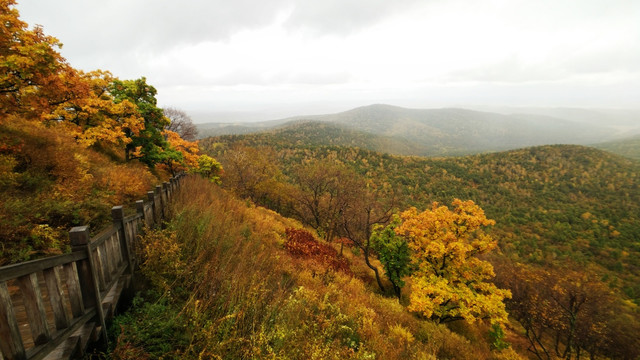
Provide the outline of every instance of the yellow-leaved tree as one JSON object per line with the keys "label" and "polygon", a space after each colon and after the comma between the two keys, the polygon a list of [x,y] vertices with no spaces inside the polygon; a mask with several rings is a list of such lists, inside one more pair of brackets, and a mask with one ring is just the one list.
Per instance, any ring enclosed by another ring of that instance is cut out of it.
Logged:
{"label": "yellow-leaved tree", "polygon": [[483,231],[483,227],[495,224],[493,220],[487,219],[482,209],[472,201],[462,201],[456,198],[452,204],[454,209],[434,203],[432,209],[420,212],[414,207],[401,214],[402,224],[396,228],[396,233],[407,239],[415,269],[411,277],[411,289],[409,310],[417,312],[440,323],[463,319],[469,322],[486,319],[493,323],[506,323],[507,315],[503,300],[511,295],[509,291],[497,288],[493,283],[487,281],[495,276],[491,263],[478,259],[477,255],[489,252],[497,246],[496,241]]}

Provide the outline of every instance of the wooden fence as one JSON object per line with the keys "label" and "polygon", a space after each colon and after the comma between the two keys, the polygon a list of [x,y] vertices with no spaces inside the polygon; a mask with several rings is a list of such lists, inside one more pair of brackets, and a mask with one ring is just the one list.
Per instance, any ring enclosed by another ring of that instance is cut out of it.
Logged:
{"label": "wooden fence", "polygon": [[173,194],[179,187],[183,176],[177,176],[148,192],[148,201],[140,200],[136,202],[136,214],[125,216],[122,206],[112,207],[113,224],[90,238],[88,226],[73,227],[69,233],[72,249],[72,253],[6,266],[0,268],[0,359],[8,360],[21,359],[55,359],[76,357],[82,355],[89,342],[101,340],[106,343],[106,321],[112,317],[122,293],[132,285],[135,270],[139,260],[136,256],[136,249],[139,245],[138,235],[144,223],[150,227],[158,225],[167,215],[167,206]]}

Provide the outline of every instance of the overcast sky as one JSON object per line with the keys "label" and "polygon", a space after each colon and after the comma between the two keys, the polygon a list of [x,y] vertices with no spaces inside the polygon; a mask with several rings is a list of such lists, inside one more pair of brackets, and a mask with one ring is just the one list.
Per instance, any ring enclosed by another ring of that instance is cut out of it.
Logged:
{"label": "overcast sky", "polygon": [[334,112],[374,103],[422,108],[482,105],[638,108],[640,103],[640,1],[635,0],[181,0],[17,0],[21,18],[31,25],[41,24],[47,34],[57,37],[64,45],[62,53],[74,67],[85,70],[104,69],[123,79],[144,77],[158,89],[160,106],[175,106],[194,113],[262,112],[268,117]]}

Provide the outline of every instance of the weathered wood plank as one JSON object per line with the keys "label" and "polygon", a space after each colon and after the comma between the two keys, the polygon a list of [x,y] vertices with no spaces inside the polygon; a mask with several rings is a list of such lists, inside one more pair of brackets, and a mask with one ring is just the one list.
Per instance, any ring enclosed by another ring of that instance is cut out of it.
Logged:
{"label": "weathered wood plank", "polygon": [[99,246],[100,246],[107,240],[115,233],[119,231],[120,225],[118,224],[111,224],[111,225],[103,230],[91,239],[89,243],[89,244],[93,250],[94,249]]}
{"label": "weathered wood plank", "polygon": [[115,269],[118,269],[123,262],[123,251],[126,251],[126,242],[123,243],[124,235],[123,235],[127,228],[123,226],[121,231],[118,232],[112,243],[113,252],[115,261]]}
{"label": "weathered wood plank", "polygon": [[[104,315],[102,311],[101,300],[101,293],[98,276],[102,269],[102,266],[95,262],[99,261],[100,257],[98,253],[99,247],[94,251],[90,251],[90,246],[88,246],[86,251],[90,252],[88,259],[91,277],[92,293],[94,300],[95,307],[94,308],[97,314],[101,330],[106,328]],[[106,332],[102,331],[100,334],[106,344],[107,340]]]}
{"label": "weathered wood plank", "polygon": [[77,274],[79,278],[79,286],[81,290],[82,298],[83,302],[83,306],[85,310],[91,308],[95,306],[95,295],[93,291],[93,279],[89,259],[85,260],[77,262]]}
{"label": "weathered wood plank", "polygon": [[73,333],[73,336],[78,336],[81,340],[80,348],[82,353],[84,353],[90,340],[91,339],[96,337],[95,335],[96,327],[96,323],[92,322],[88,322]]}
{"label": "weathered wood plank", "polygon": [[23,298],[24,304],[29,322],[34,344],[39,345],[46,343],[52,338],[46,321],[46,313],[36,273],[31,273],[33,274],[23,276],[17,279]]}
{"label": "weathered wood plank", "polygon": [[91,257],[93,260],[93,268],[96,272],[98,284],[97,284],[100,291],[103,291],[106,287],[107,283],[105,274],[104,269],[101,247],[97,247],[94,251],[92,251]]}
{"label": "weathered wood plank", "polygon": [[18,264],[10,265],[0,268],[0,281],[6,281],[15,279],[19,277],[40,271],[45,269],[64,264],[80,260],[81,259],[86,258],[86,253],[82,252],[75,252],[68,254],[55,256],[26,262]]}
{"label": "weathered wood plank", "polygon": [[64,271],[66,275],[66,281],[68,292],[69,299],[73,318],[81,317],[84,314],[85,310],[83,302],[83,296],[78,275],[77,266],[75,262],[73,262],[64,266]]}
{"label": "weathered wood plank", "polygon": [[69,326],[71,318],[71,314],[69,314],[68,310],[64,303],[65,298],[62,283],[62,266],[57,266],[51,269],[47,269],[43,272],[49,298],[54,316],[54,322],[57,330],[63,329]]}
{"label": "weathered wood plank", "polygon": [[111,282],[115,266],[114,263],[112,247],[112,240],[115,235],[115,233],[108,239],[107,239],[101,248],[101,255],[103,259],[105,278],[108,284]]}
{"label": "weathered wood plank", "polygon": [[25,351],[12,303],[6,282],[2,281],[0,284],[0,349],[5,360],[10,360],[25,359]]}
{"label": "weathered wood plank", "polygon": [[45,344],[26,350],[26,358],[34,360],[38,360],[43,358],[53,351],[70,336],[77,336],[76,334],[80,328],[84,327],[87,322],[96,315],[95,309],[92,309],[81,317],[73,320],[70,327],[57,332],[55,338]]}
{"label": "weathered wood plank", "polygon": [[120,238],[120,231],[116,233],[112,239],[110,239],[109,248],[109,255],[111,259],[112,265],[112,274],[119,266],[121,262],[119,258],[120,252],[119,245],[115,245],[117,241],[119,244]]}
{"label": "weathered wood plank", "polygon": [[81,341],[80,337],[75,336],[71,336],[64,341],[46,356],[42,359],[47,360],[54,360],[69,359],[78,358],[81,354]]}

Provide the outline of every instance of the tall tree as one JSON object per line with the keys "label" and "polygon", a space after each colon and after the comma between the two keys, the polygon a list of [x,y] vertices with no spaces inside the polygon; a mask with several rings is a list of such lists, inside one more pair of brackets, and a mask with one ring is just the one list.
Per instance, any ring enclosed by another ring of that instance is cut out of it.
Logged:
{"label": "tall tree", "polygon": [[454,209],[434,203],[431,209],[420,212],[414,207],[400,214],[403,222],[396,230],[398,234],[406,237],[410,248],[415,269],[411,276],[412,281],[409,310],[418,312],[424,316],[441,323],[464,319],[469,322],[480,319],[488,319],[493,323],[500,323],[508,321],[503,299],[510,296],[510,291],[500,289],[488,281],[495,276],[492,264],[477,257],[492,250],[497,246],[496,241],[483,231],[483,227],[495,224],[493,220],[487,219],[483,210],[472,201],[462,201],[456,198],[452,204]]}
{"label": "tall tree", "polygon": [[395,228],[399,225],[399,219],[397,215],[392,223],[384,227],[381,225],[374,226],[371,238],[372,247],[384,267],[386,276],[392,284],[395,293],[398,299],[401,299],[401,290],[405,283],[403,278],[411,274],[411,258],[408,243],[404,237],[400,236],[395,232]]}
{"label": "tall tree", "polygon": [[255,203],[268,207],[280,212],[286,211],[285,190],[286,184],[281,180],[282,174],[277,164],[277,157],[273,149],[265,147],[259,148],[253,148],[242,146],[235,146],[228,150],[220,157],[221,161],[224,166],[224,178],[222,183],[227,186],[239,196],[244,198],[248,198]]}
{"label": "tall tree", "polygon": [[356,174],[345,166],[331,159],[312,160],[295,168],[293,178],[299,190],[291,195],[296,203],[295,210],[296,216],[306,224],[314,229],[327,241],[331,241],[337,234],[340,213],[346,205],[347,198],[346,192],[350,190],[349,183],[356,178]]}
{"label": "tall tree", "polygon": [[354,172],[352,176],[346,178],[341,182],[345,199],[340,202],[342,206],[339,212],[339,235],[348,239],[361,250],[366,264],[374,273],[379,288],[384,292],[386,291],[381,279],[380,270],[371,262],[373,253],[372,244],[372,234],[375,226],[388,223],[392,217],[392,212],[395,205],[395,194],[384,188],[378,188],[370,181],[366,180]]}
{"label": "tall tree", "polygon": [[172,131],[179,134],[182,139],[189,141],[195,141],[197,137],[198,133],[198,129],[193,123],[192,118],[184,111],[173,107],[169,107],[164,109],[164,116],[170,120],[169,124],[165,126],[165,130]]}
{"label": "tall tree", "polygon": [[179,153],[171,149],[169,144],[162,133],[163,129],[169,124],[169,120],[165,117],[161,108],[157,107],[157,103],[156,96],[157,92],[154,87],[146,83],[146,78],[143,77],[135,80],[114,80],[111,84],[109,89],[114,98],[116,104],[126,101],[130,101],[137,106],[138,111],[144,120],[144,128],[138,134],[132,133],[129,134],[132,140],[125,148],[125,156],[127,160],[136,158],[143,162],[152,168],[155,164],[172,160],[180,161]]}
{"label": "tall tree", "polygon": [[352,169],[334,159],[328,158],[320,160],[312,160],[297,167],[294,172],[294,182],[299,188],[292,194],[295,214],[303,222],[313,228],[328,241],[332,241],[335,237],[343,237],[348,239],[356,246],[361,249],[366,264],[374,273],[378,284],[381,290],[385,291],[380,275],[380,271],[371,261],[372,249],[370,240],[373,226],[377,224],[385,224],[390,220],[393,201],[385,200],[374,187]]}

